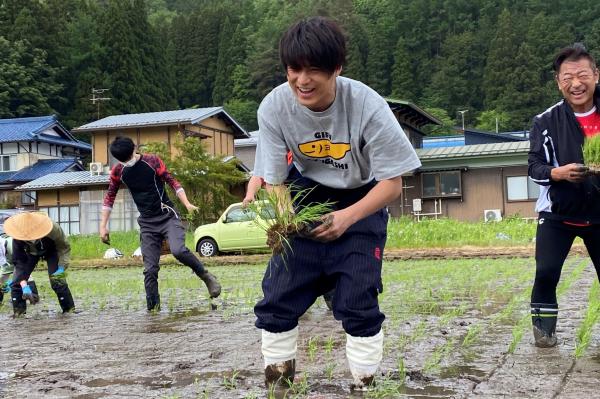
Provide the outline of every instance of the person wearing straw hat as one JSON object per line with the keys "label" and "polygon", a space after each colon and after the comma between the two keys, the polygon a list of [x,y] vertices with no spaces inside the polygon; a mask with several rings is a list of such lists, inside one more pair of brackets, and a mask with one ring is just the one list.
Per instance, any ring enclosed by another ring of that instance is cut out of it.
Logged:
{"label": "person wearing straw hat", "polygon": [[[4,298],[4,294],[9,293],[11,289],[14,266],[12,259],[12,238],[3,234],[0,237],[0,304],[2,304]],[[28,284],[32,291],[33,301],[37,301],[37,288],[35,282],[31,276],[28,281]]]}
{"label": "person wearing straw hat", "polygon": [[65,277],[65,271],[69,265],[71,247],[65,234],[59,225],[51,220],[45,213],[37,212],[25,212],[9,217],[4,224],[5,233],[13,238],[12,247],[12,259],[14,266],[13,281],[11,285],[11,292],[14,315],[18,316],[26,313],[27,299],[32,304],[37,303],[37,294],[27,282],[30,276],[40,259],[46,259],[51,286],[56,294],[63,313],[74,311],[75,307],[73,299]]}

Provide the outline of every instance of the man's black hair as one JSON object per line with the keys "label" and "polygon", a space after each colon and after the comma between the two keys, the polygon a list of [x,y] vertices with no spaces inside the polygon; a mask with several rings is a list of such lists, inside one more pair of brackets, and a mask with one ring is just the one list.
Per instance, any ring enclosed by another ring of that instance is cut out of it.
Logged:
{"label": "man's black hair", "polygon": [[312,17],[298,21],[284,33],[279,44],[279,55],[284,68],[300,69],[304,67],[312,67],[320,69],[331,74],[344,64],[346,56],[346,39],[340,27],[333,21],[324,17]]}
{"label": "man's black hair", "polygon": [[128,137],[118,136],[110,145],[110,152],[118,161],[125,162],[130,160],[134,152],[135,146],[132,140]]}
{"label": "man's black hair", "polygon": [[566,47],[560,50],[555,59],[553,63],[553,69],[557,75],[558,74],[561,66],[564,62],[569,61],[577,61],[581,59],[585,59],[589,60],[593,70],[597,69],[596,68],[596,63],[594,58],[587,50],[583,44],[579,43],[576,43],[571,46]]}

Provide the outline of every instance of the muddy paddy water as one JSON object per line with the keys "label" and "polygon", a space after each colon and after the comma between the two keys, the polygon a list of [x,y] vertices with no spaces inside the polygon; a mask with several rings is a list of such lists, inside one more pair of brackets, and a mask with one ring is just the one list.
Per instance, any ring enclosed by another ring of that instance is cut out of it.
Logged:
{"label": "muddy paddy water", "polygon": [[[384,359],[376,387],[367,393],[349,391],[350,378],[345,359],[345,334],[320,298],[300,321],[297,379],[292,390],[276,396],[291,398],[436,398],[457,397],[582,398],[597,397],[600,374],[600,331],[586,312],[595,275],[588,258],[574,255],[567,260],[559,288],[559,347],[541,350],[533,346],[528,315],[529,292],[534,270],[534,259],[474,259],[393,261],[384,263],[384,292],[380,302],[386,315]],[[223,297],[210,303],[198,281],[183,267],[163,267],[160,282],[163,311],[149,315],[145,309],[141,270],[137,268],[85,270],[72,270],[68,277],[80,314],[57,315],[58,306],[42,273],[35,273],[43,302],[29,310],[25,319],[13,320],[6,303],[0,307],[0,397],[55,398],[264,398],[270,395],[263,387],[260,333],[254,327],[253,304],[259,299],[263,265],[238,265],[211,268],[224,283]],[[581,356],[575,357],[577,347]]]}

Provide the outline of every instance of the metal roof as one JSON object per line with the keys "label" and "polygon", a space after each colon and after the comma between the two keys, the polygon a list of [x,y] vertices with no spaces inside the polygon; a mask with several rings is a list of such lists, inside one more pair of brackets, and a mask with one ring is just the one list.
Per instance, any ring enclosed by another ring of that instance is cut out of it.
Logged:
{"label": "metal roof", "polygon": [[448,158],[456,158],[475,157],[490,156],[523,153],[528,153],[530,144],[528,141],[519,141],[515,142],[510,142],[483,144],[451,147],[427,148],[421,148],[416,150],[417,154],[421,160],[428,160]]}
{"label": "metal roof", "polygon": [[105,130],[111,130],[127,128],[135,128],[151,126],[161,126],[183,124],[196,124],[210,117],[222,114],[234,128],[234,136],[237,138],[245,138],[249,137],[247,132],[225,111],[223,107],[208,107],[206,108],[201,108],[177,110],[134,114],[114,115],[89,123],[73,129],[74,132],[89,132]]}
{"label": "metal roof", "polygon": [[[46,116],[19,118],[0,119],[0,143],[24,141],[40,141],[69,146],[91,151],[91,145],[77,140],[58,121],[55,115],[50,115]],[[53,129],[59,136],[55,136],[42,134],[49,129]]]}
{"label": "metal roof", "polygon": [[258,130],[247,133],[249,134],[249,138],[238,139],[234,140],[234,147],[255,147],[257,144],[259,131]]}
{"label": "metal roof", "polygon": [[465,141],[468,143],[472,140],[467,136],[479,136],[485,139],[489,143],[497,142],[520,141],[527,141],[529,138],[521,134],[522,135],[515,135],[508,133],[500,133],[490,132],[468,128],[464,130]]}
{"label": "metal roof", "polygon": [[26,191],[61,188],[73,186],[94,185],[109,185],[109,174],[97,175],[93,175],[88,171],[80,171],[78,172],[73,172],[51,173],[20,186],[19,186],[14,190],[22,191]]}
{"label": "metal roof", "polygon": [[0,172],[0,183],[6,183],[15,172],[14,171],[11,171],[7,172]]}
{"label": "metal roof", "polygon": [[404,116],[413,123],[419,128],[423,127],[425,125],[429,124],[442,125],[442,122],[433,116],[409,101],[402,100],[390,98],[384,98],[392,110],[399,112],[399,114]]}
{"label": "metal roof", "polygon": [[422,148],[447,147],[460,146],[465,146],[465,137],[462,135],[453,135],[451,136],[435,136],[427,137],[423,138]]}
{"label": "metal roof", "polygon": [[56,119],[53,115],[48,116],[21,118],[0,119],[0,142],[29,141],[33,140],[34,136],[38,133],[48,128],[56,123]]}
{"label": "metal roof", "polygon": [[79,169],[83,167],[73,158],[62,158],[60,159],[49,159],[39,160],[34,164],[18,171],[11,176],[8,180],[10,182],[20,182],[31,181],[51,173],[63,172],[66,170],[75,166]]}

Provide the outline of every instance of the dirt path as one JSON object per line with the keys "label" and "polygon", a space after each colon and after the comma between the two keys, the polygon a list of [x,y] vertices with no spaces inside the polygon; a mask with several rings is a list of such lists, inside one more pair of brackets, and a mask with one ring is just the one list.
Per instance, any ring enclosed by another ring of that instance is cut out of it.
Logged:
{"label": "dirt path", "polygon": [[[444,259],[490,258],[515,257],[527,258],[534,255],[534,246],[489,247],[478,247],[468,246],[452,248],[397,249],[386,249],[384,253],[384,260],[388,261],[395,260]],[[241,255],[225,255],[212,258],[201,258],[203,262],[210,266],[266,263],[269,258],[269,254],[253,254]],[[101,268],[135,266],[141,265],[141,259],[129,257],[115,260],[96,259],[92,260],[76,260],[71,263],[73,268]],[[586,248],[582,245],[574,245],[569,254],[587,256]],[[177,263],[171,255],[167,255],[162,258],[162,263]]]}

